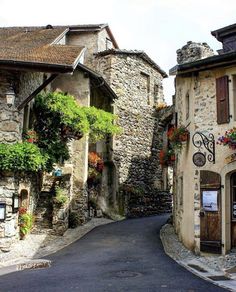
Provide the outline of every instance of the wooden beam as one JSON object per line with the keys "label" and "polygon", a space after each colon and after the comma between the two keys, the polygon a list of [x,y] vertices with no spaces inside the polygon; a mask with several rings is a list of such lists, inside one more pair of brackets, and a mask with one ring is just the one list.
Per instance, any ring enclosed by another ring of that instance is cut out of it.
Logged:
{"label": "wooden beam", "polygon": [[27,104],[40,92],[50,83],[59,75],[57,74],[52,74],[49,78],[44,81],[35,91],[22,101],[22,103],[16,108],[20,111],[24,108],[26,104]]}

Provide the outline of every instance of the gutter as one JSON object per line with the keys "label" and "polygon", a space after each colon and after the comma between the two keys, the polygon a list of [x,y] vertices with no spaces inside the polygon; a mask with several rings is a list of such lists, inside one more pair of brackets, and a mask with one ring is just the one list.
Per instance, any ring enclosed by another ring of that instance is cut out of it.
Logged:
{"label": "gutter", "polygon": [[74,69],[73,65],[54,64],[35,62],[18,61],[10,60],[0,60],[0,64],[1,68],[5,66],[4,70],[5,69],[7,68],[11,69],[15,69],[17,70],[23,67],[23,69],[29,69],[32,71],[52,72],[63,73],[73,73]]}

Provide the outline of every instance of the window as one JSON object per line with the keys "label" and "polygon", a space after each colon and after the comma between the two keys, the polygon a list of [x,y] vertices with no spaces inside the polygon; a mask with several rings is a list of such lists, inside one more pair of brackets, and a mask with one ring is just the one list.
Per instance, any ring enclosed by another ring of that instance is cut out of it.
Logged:
{"label": "window", "polygon": [[150,104],[150,77],[147,73],[143,72],[140,73],[141,77],[141,92],[147,96],[147,103]]}
{"label": "window", "polygon": [[159,97],[159,88],[160,90],[159,85],[155,84],[154,87],[154,103],[155,105],[158,101]]}
{"label": "window", "polygon": [[233,98],[234,112],[234,119],[236,122],[236,75],[234,75],[233,77],[232,75],[233,83],[232,82],[233,89]]}
{"label": "window", "polygon": [[111,40],[108,38],[106,38],[106,50],[111,49],[112,49],[113,45]]}
{"label": "window", "polygon": [[186,120],[190,119],[189,118],[190,104],[189,96],[189,92],[187,92],[185,100],[186,114]]}
{"label": "window", "polygon": [[228,85],[229,79],[228,81],[228,76],[223,76],[221,77],[216,79],[216,92],[217,112],[217,123],[220,124],[229,123],[229,117],[230,119],[229,112],[229,92]]}
{"label": "window", "polygon": [[23,127],[23,132],[25,132],[33,127],[33,108],[32,110],[33,105],[32,102],[28,104],[24,107]]}

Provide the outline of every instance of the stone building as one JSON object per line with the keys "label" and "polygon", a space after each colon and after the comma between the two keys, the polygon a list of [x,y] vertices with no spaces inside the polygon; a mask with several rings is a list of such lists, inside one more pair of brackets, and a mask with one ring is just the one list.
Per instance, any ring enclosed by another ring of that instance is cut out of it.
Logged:
{"label": "stone building", "polygon": [[[90,96],[95,95],[98,99],[102,99],[106,109],[110,110],[109,106],[116,95],[101,76],[82,65],[84,54],[84,47],[66,45],[65,40],[68,29],[48,26],[44,28],[0,28],[0,37],[1,41],[0,50],[0,100],[1,104],[0,117],[0,143],[14,143],[22,140],[22,132],[31,127],[31,110],[34,96],[42,90],[65,90],[75,96],[82,105],[90,106]],[[68,228],[68,205],[60,210],[53,209],[51,198],[50,189],[55,181],[55,177],[48,175],[42,178],[41,174],[29,174],[1,172],[0,183],[0,203],[4,217],[0,224],[0,250],[8,250],[12,242],[19,237],[18,222],[18,212],[14,210],[13,200],[15,195],[19,196],[19,204],[30,212],[35,212],[38,223],[44,227],[53,228],[54,232],[61,234]],[[72,159],[64,165],[62,178],[64,186],[68,192],[70,209],[79,213],[82,224],[88,216],[87,203],[87,196],[84,191],[87,178],[87,138],[85,137],[78,141],[73,142],[71,146]]]}
{"label": "stone building", "polygon": [[[112,110],[119,118],[119,123],[123,129],[123,134],[113,138],[109,143],[110,154],[105,164],[106,168],[104,172],[103,181],[106,182],[101,191],[102,199],[101,208],[104,213],[110,213],[110,209],[114,209],[115,212],[127,213],[127,196],[121,191],[124,186],[131,186],[135,189],[143,190],[149,197],[147,201],[154,195],[148,207],[150,210],[150,214],[160,212],[158,191],[166,189],[167,183],[167,176],[159,164],[159,152],[162,146],[162,138],[163,126],[161,120],[162,115],[156,110],[156,106],[164,102],[162,81],[167,75],[145,52],[139,51],[134,51],[120,50],[116,41],[107,23],[97,25],[84,25],[70,26],[66,39],[66,44],[84,46],[87,48],[84,54],[84,64],[102,75],[116,95],[112,106]],[[107,144],[103,141],[94,145],[90,145],[90,150],[95,151],[106,158]],[[140,213],[145,214],[145,202],[137,203],[141,199],[136,197],[134,205],[140,210]]]}
{"label": "stone building", "polygon": [[[128,187],[129,193],[128,198],[125,198],[125,192],[119,192],[119,196],[116,201],[122,204],[122,200],[127,199],[127,209],[128,216],[144,214],[159,213],[160,204],[151,202],[146,209],[143,201],[139,203],[140,198],[130,198],[131,191],[143,191],[143,197],[147,196],[148,199],[157,197],[158,191],[163,190],[163,171],[158,159],[160,150],[162,147],[162,141],[163,129],[160,125],[160,115],[156,109],[157,105],[164,102],[162,82],[163,78],[167,77],[166,73],[144,52],[140,51],[131,51],[116,49],[111,49],[97,53],[96,58],[97,70],[102,74],[116,94],[118,98],[114,100],[114,110],[119,118],[119,122],[124,132],[113,140],[113,153],[114,165],[117,175],[117,184],[119,187],[119,191]],[[131,209],[129,200],[133,202]],[[149,207],[155,204],[153,208]]]}
{"label": "stone building", "polygon": [[189,42],[181,49],[177,51],[177,57],[178,65],[170,70],[170,74],[176,76],[175,83],[176,88],[175,99],[175,114],[177,126],[183,125],[190,131],[190,138],[177,157],[175,170],[174,213],[174,223],[175,229],[185,246],[197,252],[227,253],[234,249],[236,241],[235,218],[235,181],[236,175],[235,148],[229,144],[230,138],[221,144],[227,145],[219,145],[218,137],[227,136],[225,132],[236,127],[236,113],[235,109],[236,97],[235,93],[236,59],[236,24],[211,32],[222,44],[224,49],[219,50],[217,55],[213,55],[213,52],[206,43],[197,43]]}
{"label": "stone building", "polygon": [[[162,85],[162,79],[167,77],[166,73],[152,60],[144,52],[119,50],[116,40],[107,24],[98,25],[88,25],[32,27],[0,28],[0,100],[1,104],[0,115],[0,142],[9,144],[22,140],[22,131],[31,128],[31,116],[34,97],[41,91],[63,91],[75,96],[80,105],[96,107],[117,114],[123,131],[122,135],[95,144],[86,137],[70,142],[71,158],[61,168],[63,175],[57,178],[51,174],[35,175],[1,172],[0,183],[0,206],[6,216],[0,223],[0,249],[7,251],[14,240],[18,239],[18,212],[14,210],[13,201],[15,196],[19,197],[21,206],[36,214],[36,222],[40,228],[49,228],[61,235],[68,227],[68,219],[69,211],[77,214],[82,225],[90,216],[88,208],[89,195],[87,187],[88,169],[88,151],[95,151],[103,158],[104,164],[97,206],[104,214],[121,213],[131,216],[155,214],[170,208],[171,200],[167,192],[162,192],[166,187],[166,174],[159,164],[158,157],[162,142],[162,132],[172,112],[157,111],[156,106],[164,101]],[[67,191],[69,199],[67,205],[59,209],[52,204],[51,195],[51,188],[58,180]]]}

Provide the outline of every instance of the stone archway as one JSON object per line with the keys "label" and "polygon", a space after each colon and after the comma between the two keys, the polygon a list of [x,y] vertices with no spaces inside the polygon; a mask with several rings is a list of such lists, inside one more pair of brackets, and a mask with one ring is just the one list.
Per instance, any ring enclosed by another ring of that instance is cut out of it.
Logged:
{"label": "stone archway", "polygon": [[29,193],[27,189],[22,189],[19,194],[19,207],[25,208],[28,209],[29,205]]}

